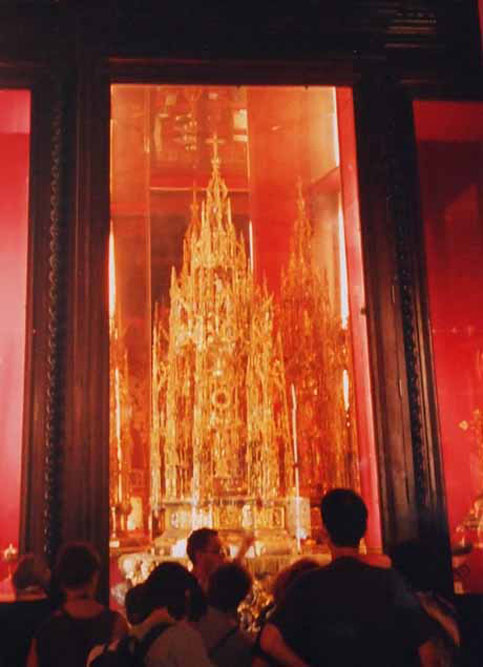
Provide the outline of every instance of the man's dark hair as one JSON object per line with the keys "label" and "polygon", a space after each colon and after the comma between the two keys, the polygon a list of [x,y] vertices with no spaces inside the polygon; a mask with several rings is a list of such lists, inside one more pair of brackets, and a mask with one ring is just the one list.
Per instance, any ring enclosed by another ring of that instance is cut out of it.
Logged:
{"label": "man's dark hair", "polygon": [[366,506],[362,498],[352,490],[343,488],[336,488],[325,494],[321,502],[321,512],[323,522],[333,544],[342,547],[357,547],[367,528],[367,518],[368,514]]}
{"label": "man's dark hair", "polygon": [[81,588],[88,584],[96,573],[100,571],[100,558],[93,546],[88,543],[80,542],[72,542],[64,545],[61,550],[58,557],[55,569],[55,578],[58,585],[62,588],[74,589]]}
{"label": "man's dark hair", "polygon": [[213,607],[224,612],[232,612],[236,611],[239,605],[251,590],[252,584],[252,578],[248,571],[240,565],[236,563],[227,563],[217,568],[210,577],[208,587],[208,603]]}
{"label": "man's dark hair", "polygon": [[171,616],[178,620],[186,616],[189,608],[190,592],[193,586],[193,577],[184,566],[176,562],[170,561],[165,561],[155,568],[151,573],[145,582],[143,595],[145,604],[145,612],[148,614],[155,609],[162,607],[166,608]]}
{"label": "man's dark hair", "polygon": [[189,536],[187,542],[187,553],[188,557],[193,564],[195,564],[197,552],[202,551],[207,547],[209,542],[212,537],[217,537],[218,533],[216,530],[204,527],[193,531]]}

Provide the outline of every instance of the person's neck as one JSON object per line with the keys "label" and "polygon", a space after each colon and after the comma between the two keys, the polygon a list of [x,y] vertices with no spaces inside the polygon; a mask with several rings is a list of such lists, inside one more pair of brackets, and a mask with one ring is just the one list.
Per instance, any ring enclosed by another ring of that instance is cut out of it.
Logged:
{"label": "person's neck", "polygon": [[66,591],[65,596],[65,602],[68,603],[83,601],[90,600],[90,601],[94,600],[94,596],[88,591]]}
{"label": "person's neck", "polygon": [[207,591],[209,578],[209,577],[204,570],[202,570],[198,565],[193,565],[192,573],[196,578],[200,586],[206,594]]}
{"label": "person's neck", "polygon": [[359,546],[352,547],[346,546],[341,546],[335,545],[331,543],[329,546],[330,552],[331,552],[332,560],[335,560],[339,558],[354,558],[358,559],[360,555],[359,550]]}
{"label": "person's neck", "polygon": [[64,602],[63,606],[67,611],[71,611],[75,613],[78,611],[82,614],[86,613],[89,614],[94,610],[98,611],[101,606],[94,597],[93,591],[89,590],[64,590]]}
{"label": "person's neck", "polygon": [[65,595],[65,600],[62,606],[63,610],[69,615],[75,618],[91,618],[98,615],[102,611],[103,607],[98,601],[90,595],[73,594],[74,596]]}

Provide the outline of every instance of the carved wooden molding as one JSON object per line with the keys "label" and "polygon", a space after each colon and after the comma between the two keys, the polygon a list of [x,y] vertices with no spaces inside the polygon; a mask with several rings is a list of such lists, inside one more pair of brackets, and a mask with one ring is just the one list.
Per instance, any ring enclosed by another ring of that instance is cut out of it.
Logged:
{"label": "carved wooden molding", "polygon": [[395,224],[396,237],[397,281],[399,294],[406,368],[406,380],[409,409],[416,498],[418,508],[421,512],[426,506],[428,495],[428,469],[425,452],[422,407],[422,395],[419,342],[417,334],[418,327],[415,308],[416,292],[414,258],[415,249],[411,237],[411,232],[414,222],[414,208],[408,198],[407,169],[411,167],[407,164],[407,154],[400,152],[403,148],[399,139],[400,128],[397,119],[400,110],[393,105],[392,122],[388,123],[387,139],[389,146],[386,165],[391,190],[388,200],[390,215]]}
{"label": "carved wooden molding", "polygon": [[446,531],[445,505],[438,435],[437,411],[431,363],[430,334],[427,315],[424,273],[424,251],[419,217],[416,154],[410,95],[398,82],[387,76],[369,77],[355,87],[361,214],[365,265],[376,434],[378,446],[381,510],[386,546],[431,530]]}
{"label": "carved wooden molding", "polygon": [[62,202],[63,180],[63,168],[64,102],[60,85],[56,87],[52,111],[51,130],[50,214],[49,234],[47,324],[45,429],[44,509],[44,547],[46,555],[50,562],[54,558],[61,540],[62,528],[62,500],[60,492],[61,488],[64,404],[63,392],[65,311],[66,289],[65,281],[66,233]]}

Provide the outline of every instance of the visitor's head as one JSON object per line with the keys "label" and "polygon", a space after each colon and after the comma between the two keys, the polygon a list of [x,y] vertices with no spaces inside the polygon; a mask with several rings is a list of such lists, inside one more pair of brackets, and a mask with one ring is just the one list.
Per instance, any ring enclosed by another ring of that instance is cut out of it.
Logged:
{"label": "visitor's head", "polygon": [[229,613],[236,613],[239,605],[244,600],[251,590],[252,586],[252,579],[248,571],[244,567],[234,562],[221,564],[210,576],[208,587],[208,604],[221,611]]}
{"label": "visitor's head", "polygon": [[145,609],[148,614],[156,609],[165,608],[173,618],[178,620],[184,618],[189,614],[190,606],[190,596],[193,585],[193,577],[184,566],[176,562],[170,561],[165,561],[158,566],[151,572],[144,585],[144,591]]}
{"label": "visitor's head", "polygon": [[124,603],[127,619],[131,625],[136,625],[142,622],[146,616],[146,610],[145,589],[144,584],[139,584],[127,590]]}
{"label": "visitor's head", "polygon": [[196,569],[205,576],[208,577],[225,561],[225,550],[217,531],[210,528],[201,528],[192,532],[187,541],[187,554]]}
{"label": "visitor's head", "polygon": [[368,512],[365,504],[362,498],[352,490],[343,488],[336,488],[325,494],[321,502],[321,510],[322,520],[332,545],[339,547],[358,547],[360,541],[366,532]]}
{"label": "visitor's head", "polygon": [[48,590],[50,578],[50,572],[45,561],[42,557],[31,554],[24,554],[19,561],[16,569],[12,577],[12,582],[16,592],[17,596],[23,595],[44,593]]}
{"label": "visitor's head", "polygon": [[80,596],[94,597],[97,587],[100,570],[100,558],[93,546],[87,543],[81,542],[73,542],[65,544],[59,554],[55,569],[55,575],[56,583],[64,593]]}
{"label": "visitor's head", "polygon": [[275,604],[280,605],[283,601],[287,590],[297,578],[306,572],[315,569],[319,567],[319,563],[315,560],[311,558],[301,558],[279,572],[273,584],[272,591]]}

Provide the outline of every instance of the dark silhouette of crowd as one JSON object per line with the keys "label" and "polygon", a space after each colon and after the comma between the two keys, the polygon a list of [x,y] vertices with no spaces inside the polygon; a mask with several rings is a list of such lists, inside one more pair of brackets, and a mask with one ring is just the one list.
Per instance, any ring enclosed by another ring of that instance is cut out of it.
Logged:
{"label": "dark silhouette of crowd", "polygon": [[1,606],[0,666],[5,667],[59,667],[133,665],[152,667],[267,667],[281,665],[296,667],[410,667],[419,665],[446,667],[459,664],[460,634],[454,606],[439,590],[432,574],[437,556],[427,544],[413,541],[398,545],[391,554],[393,567],[375,567],[358,550],[367,526],[367,509],[361,497],[349,489],[333,489],[322,498],[321,511],[325,537],[332,557],[330,564],[321,566],[315,558],[300,558],[278,574],[272,586],[272,601],[260,612],[255,631],[242,627],[238,608],[252,595],[253,580],[243,560],[254,539],[248,534],[235,558],[230,560],[218,532],[204,527],[191,533],[187,543],[187,555],[192,564],[191,571],[178,562],[167,560],[156,567],[144,582],[128,589],[125,599],[125,614],[110,610],[96,600],[101,564],[95,550],[87,543],[68,543],[60,552],[52,577],[42,560],[30,554],[22,558],[13,577],[16,601]]}

